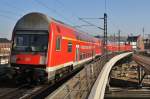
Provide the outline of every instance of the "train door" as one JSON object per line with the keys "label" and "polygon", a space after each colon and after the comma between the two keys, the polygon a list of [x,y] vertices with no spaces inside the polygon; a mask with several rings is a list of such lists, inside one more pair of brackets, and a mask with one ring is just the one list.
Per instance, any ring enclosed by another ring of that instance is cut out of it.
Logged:
{"label": "train door", "polygon": [[79,45],[77,43],[76,48],[76,50],[75,59],[76,57],[75,61],[77,62],[79,59]]}

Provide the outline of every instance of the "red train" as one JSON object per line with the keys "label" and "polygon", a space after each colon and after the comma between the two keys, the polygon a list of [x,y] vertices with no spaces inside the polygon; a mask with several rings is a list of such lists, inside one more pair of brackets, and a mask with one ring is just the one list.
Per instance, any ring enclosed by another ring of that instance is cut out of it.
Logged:
{"label": "red train", "polygon": [[94,58],[102,54],[102,42],[100,39],[92,37],[75,29],[72,27],[63,23],[52,18],[50,18],[43,14],[39,13],[31,13],[22,17],[15,25],[12,37],[12,42],[13,40],[12,47],[11,58],[10,63],[11,61],[11,66],[16,68],[17,70],[17,75],[23,75],[27,74],[27,75],[30,79],[39,80],[52,80],[62,76],[62,74],[67,73],[72,70],[78,67],[82,64],[93,59]]}
{"label": "red train", "polygon": [[107,50],[110,52],[115,52],[122,51],[120,52],[127,51],[131,51],[132,50],[132,46],[129,44],[120,44],[120,46],[117,44],[108,44],[107,46]]}

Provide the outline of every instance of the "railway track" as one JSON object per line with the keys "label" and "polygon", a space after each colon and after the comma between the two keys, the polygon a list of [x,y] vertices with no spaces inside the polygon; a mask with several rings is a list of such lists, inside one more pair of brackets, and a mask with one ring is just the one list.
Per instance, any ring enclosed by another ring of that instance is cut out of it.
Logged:
{"label": "railway track", "polygon": [[8,87],[0,88],[0,99],[16,99],[20,97],[20,96],[26,92],[27,92],[28,88],[26,87],[29,85],[25,84],[23,85],[22,85],[18,87]]}
{"label": "railway track", "polygon": [[133,56],[133,60],[140,65],[144,67],[148,74],[150,73],[150,57],[146,57],[148,56],[134,54]]}

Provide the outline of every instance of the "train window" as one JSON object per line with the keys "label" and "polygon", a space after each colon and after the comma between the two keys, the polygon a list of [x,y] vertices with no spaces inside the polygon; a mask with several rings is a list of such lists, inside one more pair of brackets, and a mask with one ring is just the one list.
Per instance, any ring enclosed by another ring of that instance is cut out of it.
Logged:
{"label": "train window", "polygon": [[82,54],[80,54],[80,60],[82,60]]}
{"label": "train window", "polygon": [[[16,51],[29,52],[46,52],[47,50],[48,41],[48,37],[47,33],[46,33],[43,31],[16,31],[16,33],[14,38],[13,49],[11,50],[18,52]],[[36,33],[38,34],[35,34]]]}
{"label": "train window", "polygon": [[68,42],[68,52],[72,52],[72,42]]}
{"label": "train window", "polygon": [[19,36],[16,38],[16,44],[17,42],[18,46],[21,46],[23,43],[23,37]]}
{"label": "train window", "polygon": [[57,36],[56,41],[56,51],[60,51],[61,49],[61,37],[59,36]]}
{"label": "train window", "polygon": [[87,58],[86,57],[84,53],[83,55],[83,59]]}
{"label": "train window", "polygon": [[86,52],[84,55],[84,58],[86,58]]}

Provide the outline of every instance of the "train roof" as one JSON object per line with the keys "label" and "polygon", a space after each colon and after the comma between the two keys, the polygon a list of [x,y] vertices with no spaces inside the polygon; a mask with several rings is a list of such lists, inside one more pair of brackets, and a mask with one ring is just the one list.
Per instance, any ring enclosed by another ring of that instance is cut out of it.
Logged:
{"label": "train roof", "polygon": [[25,15],[20,19],[19,20],[16,24],[14,30],[46,30],[50,29],[48,28],[50,20],[50,18],[45,15],[45,14],[33,12],[34,13],[30,13]]}
{"label": "train roof", "polygon": [[77,38],[77,39],[85,41],[95,42],[95,41],[99,39],[94,38],[96,37],[91,36],[84,32],[74,28],[75,27],[69,26],[71,25],[65,24],[65,23],[50,17],[49,17],[46,15],[42,13],[34,12],[30,13],[25,15],[20,19],[19,20],[16,24],[14,30],[47,30],[45,31],[49,30],[49,26],[48,28],[50,21],[58,22],[56,23],[66,26],[70,28],[74,31]]}

